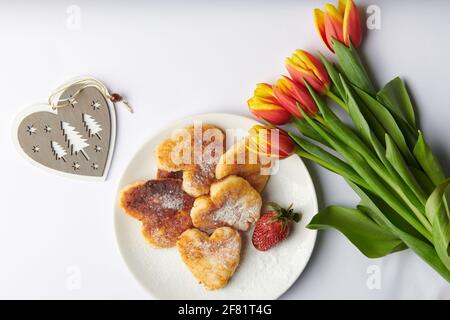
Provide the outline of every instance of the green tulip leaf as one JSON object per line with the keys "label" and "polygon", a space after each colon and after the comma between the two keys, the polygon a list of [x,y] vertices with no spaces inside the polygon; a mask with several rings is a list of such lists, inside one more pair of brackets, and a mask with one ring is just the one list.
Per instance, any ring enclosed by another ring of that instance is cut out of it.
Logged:
{"label": "green tulip leaf", "polygon": [[392,138],[386,133],[386,157],[396,171],[411,190],[415,193],[417,197],[422,203],[426,203],[426,198],[425,194],[419,185],[410,171],[406,163]]}
{"label": "green tulip leaf", "polygon": [[348,182],[353,189],[360,197],[365,208],[370,211],[372,215],[376,216],[384,225],[387,228],[412,250],[440,274],[445,279],[450,282],[450,269],[447,268],[441,260],[436,252],[435,248],[428,242],[412,235],[396,227],[384,214],[383,210],[377,206],[376,202],[370,194],[351,182]]}
{"label": "green tulip leaf", "polygon": [[[406,184],[409,189],[413,191],[417,198],[423,206],[425,204],[426,200],[425,194],[415,180],[413,176],[409,170],[405,162],[391,137],[386,134],[386,157],[393,167],[403,180]],[[422,210],[416,214],[418,219],[427,229],[427,230],[431,231],[431,225]]]}
{"label": "green tulip leaf", "polygon": [[386,131],[392,138],[395,142],[409,164],[414,165],[415,161],[408,146],[404,136],[400,128],[392,115],[388,109],[377,100],[368,94],[364,91],[355,86],[352,86],[358,95],[369,109],[374,115],[382,125]]}
{"label": "green tulip leaf", "polygon": [[330,62],[321,54],[320,53],[320,58],[327,71],[327,72],[330,77],[332,82],[338,93],[340,97],[343,97],[345,92],[340,79],[339,74],[339,73],[334,65]]}
{"label": "green tulip leaf", "polygon": [[336,157],[318,146],[295,134],[289,133],[290,136],[296,143],[304,152],[298,150],[297,154],[304,157],[316,161],[320,165],[331,171],[332,171],[352,181],[357,184],[366,188],[370,188],[369,187],[366,182],[357,174],[353,168],[342,160]]}
{"label": "green tulip leaf", "polygon": [[450,214],[449,212],[447,198],[445,194],[450,183],[450,179],[447,179],[436,188],[430,196],[426,204],[426,213],[432,224],[432,230],[433,242],[437,252],[442,262],[444,263],[448,270],[450,270],[450,258],[449,254],[450,232]]}
{"label": "green tulip leaf", "polygon": [[333,42],[333,47],[340,66],[345,75],[350,82],[370,94],[375,95],[376,92],[372,83],[363,65],[355,48],[351,47],[353,46],[348,47],[335,39]]}
{"label": "green tulip leaf", "polygon": [[[407,204],[410,209],[419,220],[423,220],[423,215],[425,200],[417,197],[413,189],[405,183],[386,156],[386,151],[378,139],[372,132],[371,127],[362,112],[349,86],[341,76],[341,80],[346,91],[349,110],[349,113],[358,130],[364,138],[367,144],[371,145],[376,154],[378,159],[372,158],[370,153],[365,148],[361,148],[363,151],[362,155],[365,156],[369,164],[377,173],[401,198]],[[428,226],[427,221],[420,221],[425,223],[426,230],[431,232],[431,226]],[[386,139],[384,135],[382,139]]]}
{"label": "green tulip leaf", "polygon": [[329,146],[328,142],[321,137],[315,130],[310,127],[306,121],[307,120],[296,118],[298,117],[293,117],[293,124],[298,131],[305,136],[309,138],[319,142],[327,146]]}
{"label": "green tulip leaf", "polygon": [[329,206],[317,214],[313,218],[307,227],[311,229],[321,229],[331,227],[336,229],[343,233],[364,255],[370,258],[375,258],[382,257],[393,252],[405,249],[406,247],[402,241],[390,232],[381,227],[361,211],[357,209],[353,209],[335,206]]}
{"label": "green tulip leaf", "polygon": [[398,77],[396,77],[385,85],[383,89],[378,92],[377,97],[380,101],[394,113],[403,118],[413,127],[416,128],[416,122],[414,109],[411,102],[409,95],[404,82]]}
{"label": "green tulip leaf", "polygon": [[[348,164],[354,168],[358,175],[370,185],[373,192],[384,199],[409,223],[427,239],[431,239],[431,234],[411,213],[411,208],[418,210],[407,198],[410,210],[404,206],[403,202],[399,200],[395,192],[384,183],[374,170],[383,174],[383,179],[387,176],[385,168],[368,158],[374,157],[367,153],[363,155],[358,152],[354,152],[350,146],[356,143],[356,147],[365,148],[362,142],[358,143],[358,137],[351,133],[345,131],[350,129],[340,122],[334,122],[339,119],[329,110],[327,111],[334,115],[327,124],[335,136],[331,135],[324,129],[322,125],[317,123],[310,118],[299,106],[299,110],[310,125],[315,130],[339,153],[341,154]],[[321,98],[313,93],[313,97],[317,100],[318,105],[321,104]],[[399,186],[393,185],[399,193],[403,190],[398,190]],[[325,112],[328,108],[323,106]],[[366,161],[371,161],[371,165]]]}
{"label": "green tulip leaf", "polygon": [[415,179],[419,184],[424,192],[426,199],[434,191],[435,187],[434,183],[431,180],[421,169],[418,169],[414,167],[409,167],[410,172],[412,173]]}
{"label": "green tulip leaf", "polygon": [[419,131],[418,139],[414,148],[413,153],[419,163],[422,167],[424,171],[428,176],[434,184],[436,186],[443,182],[445,180],[445,176],[441,166],[439,162],[426,142],[421,132]]}

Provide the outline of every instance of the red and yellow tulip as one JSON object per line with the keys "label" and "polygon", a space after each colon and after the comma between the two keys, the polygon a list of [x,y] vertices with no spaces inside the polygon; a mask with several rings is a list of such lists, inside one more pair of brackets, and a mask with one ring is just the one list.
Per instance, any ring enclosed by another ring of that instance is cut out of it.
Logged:
{"label": "red and yellow tulip", "polygon": [[334,53],[332,40],[335,39],[349,47],[350,41],[354,47],[358,47],[361,43],[362,37],[361,18],[357,7],[352,0],[339,0],[337,9],[333,4],[326,4],[324,10],[315,9],[314,12],[316,27],[320,36],[329,49]]}
{"label": "red and yellow tulip", "polygon": [[296,50],[290,57],[286,59],[286,67],[292,79],[302,86],[304,86],[304,80],[316,91],[321,94],[326,94],[329,90],[331,81],[324,66],[320,60],[311,54],[303,50]]}
{"label": "red and yellow tulip", "polygon": [[304,86],[300,86],[288,77],[282,76],[273,87],[273,91],[279,103],[289,112],[293,115],[297,117],[304,118],[298,109],[297,102],[301,108],[309,114],[313,116],[317,113],[317,107],[313,99],[308,91]]}
{"label": "red and yellow tulip", "polygon": [[295,152],[296,146],[293,140],[289,136],[286,132],[280,129],[270,126],[254,125],[249,131],[249,151],[254,152],[262,156],[267,157],[283,159],[291,155]]}
{"label": "red and yellow tulip", "polygon": [[273,88],[270,84],[260,83],[259,85],[258,83],[254,92],[254,96],[247,101],[248,106],[251,113],[257,117],[265,120],[276,125],[282,125],[288,123],[291,119],[291,114],[281,106],[276,97]]}

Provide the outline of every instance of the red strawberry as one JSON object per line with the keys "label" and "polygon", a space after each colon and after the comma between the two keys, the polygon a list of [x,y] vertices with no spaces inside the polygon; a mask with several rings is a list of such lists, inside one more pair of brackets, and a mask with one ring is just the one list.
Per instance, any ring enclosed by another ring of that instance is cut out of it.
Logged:
{"label": "red strawberry", "polygon": [[301,217],[299,213],[295,213],[292,208],[292,204],[286,209],[282,208],[278,205],[274,203],[268,203],[269,211],[262,215],[256,224],[252,238],[252,242],[256,250],[265,251],[271,248],[283,240],[288,236],[290,228],[289,227],[289,222],[292,221],[299,222]]}

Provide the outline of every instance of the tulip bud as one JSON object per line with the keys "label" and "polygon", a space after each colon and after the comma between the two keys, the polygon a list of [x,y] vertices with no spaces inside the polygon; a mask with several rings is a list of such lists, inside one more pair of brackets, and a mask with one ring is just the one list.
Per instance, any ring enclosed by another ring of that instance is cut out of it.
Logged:
{"label": "tulip bud", "polygon": [[312,116],[317,113],[317,108],[315,102],[306,88],[297,84],[292,80],[284,75],[283,77],[279,79],[273,88],[274,93],[279,103],[288,111],[293,115],[297,117],[303,118],[303,116],[298,109],[297,104],[298,103],[302,109]]}
{"label": "tulip bud", "polygon": [[284,159],[291,155],[295,152],[296,146],[293,140],[289,136],[286,132],[280,129],[270,126],[254,125],[249,131],[249,143],[248,145],[249,151],[257,153],[261,156],[275,158]]}
{"label": "tulip bud", "polygon": [[290,57],[286,59],[286,67],[292,79],[298,83],[299,85],[304,86],[304,81],[311,85],[314,90],[321,94],[325,94],[329,91],[330,85],[330,79],[326,70],[324,66],[321,61],[314,56],[307,52],[302,50],[296,50],[294,54]]}
{"label": "tulip bud", "polygon": [[282,107],[275,96],[272,86],[264,83],[259,83],[254,92],[254,96],[247,101],[250,112],[256,116],[276,125],[281,125],[285,124],[289,122],[291,118],[291,114]]}
{"label": "tulip bud", "polygon": [[349,47],[351,42],[354,47],[359,47],[362,41],[362,32],[360,15],[357,7],[352,0],[339,0],[338,8],[330,4],[325,5],[325,11],[318,9],[314,9],[315,22],[317,30],[323,41],[332,52],[334,52],[333,47],[333,40],[336,40]]}

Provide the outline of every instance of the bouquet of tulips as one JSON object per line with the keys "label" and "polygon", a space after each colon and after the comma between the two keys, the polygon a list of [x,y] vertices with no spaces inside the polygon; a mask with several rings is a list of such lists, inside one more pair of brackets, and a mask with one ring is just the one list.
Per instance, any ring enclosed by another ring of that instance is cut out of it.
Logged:
{"label": "bouquet of tulips", "polygon": [[[362,32],[360,15],[357,7],[352,0],[340,0],[337,8],[333,5],[327,4],[324,11],[316,9],[314,13],[318,33],[329,50],[336,55],[337,64],[332,63],[323,56],[318,57],[299,49],[285,61],[289,76],[283,76],[274,85],[258,83],[253,97],[248,100],[249,109],[255,116],[268,122],[269,126],[257,126],[250,131],[250,139],[255,143],[258,152],[282,158],[294,153],[301,157],[308,159],[342,176],[359,196],[362,201],[354,208],[329,206],[317,214],[307,226],[312,229],[334,228],[340,231],[366,256],[375,258],[408,248],[412,250],[450,282],[450,259],[449,252],[450,230],[450,212],[445,193],[450,181],[445,178],[443,171],[418,126],[413,106],[404,82],[399,78],[395,78],[379,90],[371,80],[356,50],[362,42]],[[285,132],[276,127],[291,122],[298,132]],[[336,109],[341,107],[350,121],[343,121],[330,105],[330,100]],[[280,138],[276,146],[267,137],[275,129]]]}

